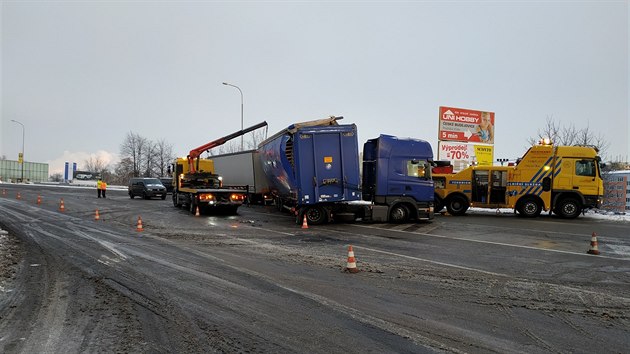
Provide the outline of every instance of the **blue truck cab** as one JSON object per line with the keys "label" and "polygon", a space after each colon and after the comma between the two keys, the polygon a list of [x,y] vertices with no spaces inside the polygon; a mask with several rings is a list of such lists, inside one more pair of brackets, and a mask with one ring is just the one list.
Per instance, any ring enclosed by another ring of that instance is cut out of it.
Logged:
{"label": "blue truck cab", "polygon": [[431,175],[431,167],[433,160],[432,148],[427,141],[409,138],[400,138],[388,135],[381,135],[377,138],[368,140],[364,145],[363,154],[363,176],[362,180],[363,200],[372,202],[374,205],[371,217],[372,221],[381,222],[387,221],[402,222],[412,219],[419,220],[423,219],[428,220],[433,219],[433,199],[434,187]]}

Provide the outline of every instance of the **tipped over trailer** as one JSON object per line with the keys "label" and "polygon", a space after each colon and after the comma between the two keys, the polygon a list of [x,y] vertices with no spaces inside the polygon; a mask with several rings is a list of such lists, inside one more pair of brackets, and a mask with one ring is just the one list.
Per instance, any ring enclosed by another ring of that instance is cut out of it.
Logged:
{"label": "tipped over trailer", "polygon": [[400,223],[412,220],[428,220],[433,218],[433,198],[434,192],[430,166],[433,158],[432,149],[426,141],[414,139],[402,139],[386,135],[370,140],[364,144],[363,178],[360,173],[357,128],[355,124],[339,125],[337,121],[343,117],[332,117],[325,119],[293,124],[258,145],[263,170],[271,189],[277,208],[293,211],[299,224],[305,216],[309,224],[320,224],[333,221],[393,222]]}

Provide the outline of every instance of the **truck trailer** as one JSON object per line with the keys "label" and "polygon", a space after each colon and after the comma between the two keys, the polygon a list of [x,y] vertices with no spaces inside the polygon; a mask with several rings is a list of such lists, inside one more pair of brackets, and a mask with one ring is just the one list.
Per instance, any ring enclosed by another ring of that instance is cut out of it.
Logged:
{"label": "truck trailer", "polygon": [[445,206],[451,215],[463,215],[469,207],[490,208],[511,208],[522,217],[536,217],[543,211],[552,212],[563,218],[576,218],[584,210],[590,208],[599,208],[603,200],[603,183],[599,166],[600,159],[597,155],[597,150],[587,146],[552,146],[549,141],[541,141],[539,145],[532,146],[514,166],[471,166],[457,173],[433,174],[435,189],[436,211],[440,211]]}
{"label": "truck trailer", "polygon": [[224,186],[228,187],[232,185],[247,187],[247,201],[250,203],[266,205],[273,203],[273,199],[271,194],[269,185],[263,171],[261,161],[258,150],[249,150],[245,151],[210,156],[214,164],[215,169],[221,172],[224,182]]}
{"label": "truck trailer", "polygon": [[309,224],[320,224],[333,221],[344,221],[389,222],[402,223],[411,220],[429,220],[433,218],[433,200],[434,190],[431,175],[432,150],[428,142],[415,139],[402,139],[387,135],[382,135],[365,143],[363,149],[363,177],[360,173],[357,128],[355,124],[339,125],[337,121],[343,117],[331,117],[326,119],[294,124],[263,141],[258,147],[261,164],[277,206],[281,209],[287,209],[295,213],[297,224],[305,218]]}

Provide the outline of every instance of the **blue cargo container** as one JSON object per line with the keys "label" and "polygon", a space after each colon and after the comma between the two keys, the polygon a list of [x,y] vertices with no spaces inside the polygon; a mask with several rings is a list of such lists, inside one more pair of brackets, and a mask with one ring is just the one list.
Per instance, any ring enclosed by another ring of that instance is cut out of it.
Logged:
{"label": "blue cargo container", "polygon": [[334,220],[347,221],[359,219],[380,222],[405,222],[409,220],[433,219],[433,184],[430,174],[430,165],[433,156],[430,145],[425,141],[413,139],[400,139],[392,136],[382,135],[378,138],[369,140],[364,146],[363,179],[360,174],[358,145],[356,124],[340,125],[335,121],[340,117],[332,117],[328,119],[294,124],[276,134],[260,144],[259,149],[262,167],[275,197],[275,204],[282,209],[289,209],[295,213],[299,223],[305,216],[309,224],[318,224]]}

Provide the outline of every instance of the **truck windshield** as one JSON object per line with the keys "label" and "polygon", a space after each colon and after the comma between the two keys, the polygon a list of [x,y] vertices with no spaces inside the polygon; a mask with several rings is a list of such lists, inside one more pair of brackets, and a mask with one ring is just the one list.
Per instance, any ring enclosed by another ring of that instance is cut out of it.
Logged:
{"label": "truck windshield", "polygon": [[417,177],[428,180],[431,179],[431,167],[428,161],[424,160],[407,160],[407,175],[410,176]]}

